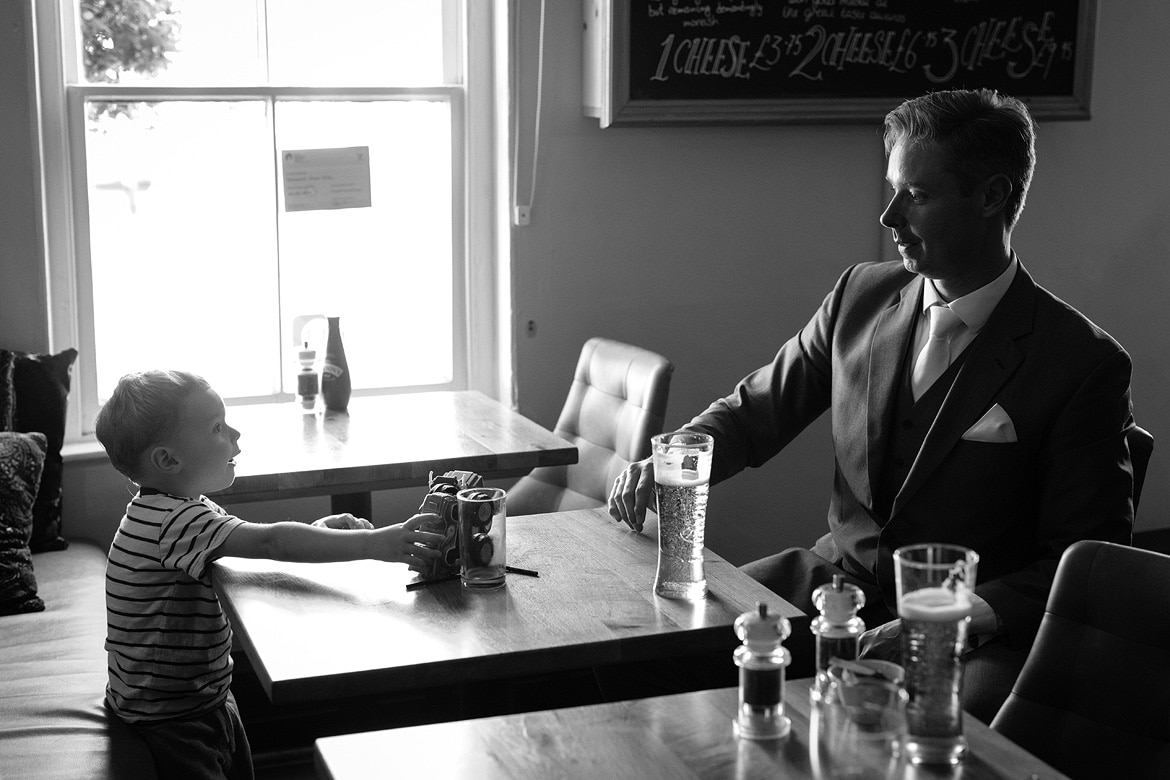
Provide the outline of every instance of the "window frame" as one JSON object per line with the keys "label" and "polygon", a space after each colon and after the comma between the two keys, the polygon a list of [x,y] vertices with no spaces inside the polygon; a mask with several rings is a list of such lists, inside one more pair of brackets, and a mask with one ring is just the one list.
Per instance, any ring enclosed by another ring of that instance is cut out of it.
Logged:
{"label": "window frame", "polygon": [[[71,344],[78,348],[65,441],[79,444],[93,441],[92,421],[98,410],[92,287],[89,260],[88,188],[85,153],[85,101],[89,99],[142,100],[266,100],[270,106],[278,99],[355,100],[442,100],[451,111],[453,304],[455,344],[452,381],[447,385],[355,391],[355,395],[474,388],[502,400],[511,400],[510,286],[506,283],[509,249],[504,207],[499,202],[501,180],[506,182],[506,125],[501,121],[498,96],[507,92],[503,81],[507,0],[443,0],[445,35],[456,35],[462,45],[447,48],[444,59],[445,84],[416,87],[345,87],[238,85],[211,88],[187,86],[80,84],[80,36],[70,36],[75,45],[65,52],[63,30],[76,23],[77,0],[33,0],[38,98],[34,116],[40,147],[40,210],[45,243],[50,342],[55,351]],[[229,404],[292,400],[291,394],[229,400]]]}

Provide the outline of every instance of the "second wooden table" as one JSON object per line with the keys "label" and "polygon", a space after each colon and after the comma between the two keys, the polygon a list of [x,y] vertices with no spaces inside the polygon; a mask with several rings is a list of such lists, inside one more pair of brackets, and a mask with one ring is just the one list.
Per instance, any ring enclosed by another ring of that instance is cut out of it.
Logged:
{"label": "second wooden table", "polygon": [[221,504],[309,496],[331,495],[333,513],[348,512],[367,518],[371,517],[370,490],[426,485],[429,473],[456,469],[472,471],[487,477],[521,476],[536,467],[577,463],[577,448],[503,404],[473,390],[358,397],[352,398],[348,411],[305,414],[293,403],[232,406],[228,411],[228,423],[242,432],[235,484],[211,497]]}

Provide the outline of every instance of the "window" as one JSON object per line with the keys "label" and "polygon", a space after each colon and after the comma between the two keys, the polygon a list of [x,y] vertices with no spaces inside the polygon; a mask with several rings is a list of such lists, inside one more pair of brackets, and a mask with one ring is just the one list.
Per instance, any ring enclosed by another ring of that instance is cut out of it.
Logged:
{"label": "window", "polygon": [[[291,400],[297,371],[295,324],[312,314],[339,315],[356,393],[507,385],[492,373],[500,363],[495,276],[474,265],[494,262],[492,211],[490,183],[497,161],[491,100],[470,100],[471,91],[493,92],[492,77],[469,78],[471,62],[486,62],[493,10],[452,0],[37,0],[46,217],[55,344],[73,339],[80,349],[75,388],[82,434],[121,374],[147,367],[184,367],[205,375],[228,401]],[[324,321],[311,319],[301,335],[324,353]],[[470,144],[479,126],[490,141]]]}

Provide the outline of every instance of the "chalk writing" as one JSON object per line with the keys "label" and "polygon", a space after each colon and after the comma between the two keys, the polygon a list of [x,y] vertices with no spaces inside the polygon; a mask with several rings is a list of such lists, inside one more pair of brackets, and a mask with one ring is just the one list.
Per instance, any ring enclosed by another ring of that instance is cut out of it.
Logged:
{"label": "chalk writing", "polygon": [[1078,0],[1045,0],[1045,6],[1020,5],[1013,0],[931,0],[927,3],[904,0],[630,0],[630,97],[637,99],[731,99],[838,94],[899,96],[952,85],[978,85],[1031,94],[1063,94],[1070,91],[1078,49]]}
{"label": "chalk writing", "polygon": [[650,80],[663,82],[676,77],[707,77],[727,79],[751,79],[755,74],[770,72],[788,58],[797,60],[786,72],[788,78],[821,81],[828,71],[845,71],[851,68],[876,68],[895,73],[906,73],[920,66],[922,75],[934,84],[950,83],[961,70],[972,72],[1001,62],[1007,79],[1018,80],[1037,75],[1048,79],[1055,60],[1069,61],[1075,52],[1074,41],[1056,39],[1051,32],[1052,12],[1047,12],[1035,22],[1021,15],[1005,19],[989,17],[961,30],[948,27],[926,30],[889,26],[876,29],[856,26],[832,30],[819,23],[794,32],[762,32],[756,37],[669,34],[660,40],[657,62]]}

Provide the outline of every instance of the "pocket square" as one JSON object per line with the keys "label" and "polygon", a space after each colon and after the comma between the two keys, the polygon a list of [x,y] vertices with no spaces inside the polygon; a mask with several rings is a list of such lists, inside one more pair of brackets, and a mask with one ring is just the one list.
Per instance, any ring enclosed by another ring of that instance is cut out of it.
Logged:
{"label": "pocket square", "polygon": [[997,402],[973,425],[962,435],[962,440],[995,443],[1009,443],[1018,441],[1013,422],[1007,413]]}

